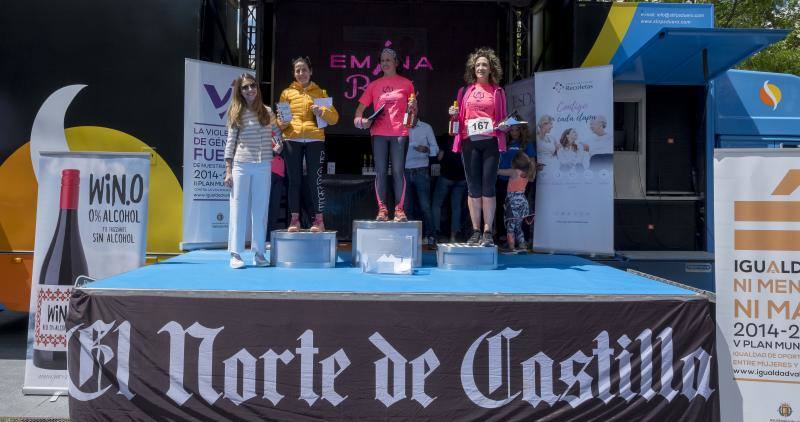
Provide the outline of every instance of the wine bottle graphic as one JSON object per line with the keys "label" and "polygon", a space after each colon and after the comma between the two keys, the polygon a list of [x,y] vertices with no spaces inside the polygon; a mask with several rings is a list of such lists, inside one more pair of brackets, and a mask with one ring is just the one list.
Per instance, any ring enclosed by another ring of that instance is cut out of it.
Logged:
{"label": "wine bottle graphic", "polygon": [[35,323],[33,349],[33,364],[40,368],[57,370],[66,368],[66,353],[67,347],[65,326],[69,299],[77,277],[88,275],[86,260],[81,240],[78,222],[78,206],[80,179],[80,171],[76,169],[64,169],[62,172],[59,213],[55,231],[44,258],[40,272],[37,288]]}

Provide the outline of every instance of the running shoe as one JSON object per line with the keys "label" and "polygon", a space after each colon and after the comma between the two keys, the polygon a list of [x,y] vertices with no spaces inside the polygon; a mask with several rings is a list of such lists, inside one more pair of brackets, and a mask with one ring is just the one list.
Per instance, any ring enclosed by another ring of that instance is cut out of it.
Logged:
{"label": "running shoe", "polygon": [[325,230],[325,228],[322,214],[317,214],[310,229],[311,232],[316,232],[314,233],[326,231]]}
{"label": "running shoe", "polygon": [[470,245],[478,246],[481,242],[481,232],[478,230],[473,230],[472,234],[469,238],[467,242]]}
{"label": "running shoe", "polygon": [[388,212],[386,208],[380,208],[377,215],[376,220],[376,221],[380,221],[383,222],[388,221]]}
{"label": "running shoe", "polygon": [[291,213],[291,218],[290,223],[287,229],[288,232],[298,232],[300,229],[299,213]]}
{"label": "running shoe", "polygon": [[407,222],[408,220],[406,214],[405,214],[403,209],[395,209],[394,217],[394,221],[397,222]]}
{"label": "running shoe", "polygon": [[484,231],[480,243],[481,246],[489,247],[494,246],[493,235],[494,234],[490,231]]}
{"label": "running shoe", "polygon": [[265,267],[269,266],[269,262],[265,257],[264,255],[260,253],[256,253],[253,260],[253,265],[257,267]]}
{"label": "running shoe", "polygon": [[231,268],[236,269],[244,268],[245,267],[245,263],[242,259],[240,255],[236,253],[231,253],[230,263],[229,263]]}

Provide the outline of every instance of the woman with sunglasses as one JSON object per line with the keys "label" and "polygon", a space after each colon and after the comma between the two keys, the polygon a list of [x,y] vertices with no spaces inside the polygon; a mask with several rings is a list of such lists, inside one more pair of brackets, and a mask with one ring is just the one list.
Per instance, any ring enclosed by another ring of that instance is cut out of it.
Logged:
{"label": "woman with sunglasses", "polygon": [[311,194],[312,206],[315,216],[309,231],[316,232],[324,231],[323,213],[325,201],[325,195],[322,184],[323,166],[325,158],[324,143],[324,130],[317,125],[317,117],[329,125],[337,124],[339,118],[337,110],[331,105],[327,107],[315,104],[315,99],[328,97],[326,91],[311,81],[312,69],[308,56],[292,60],[292,72],[295,80],[281,93],[279,101],[288,103],[291,111],[291,121],[282,121],[278,115],[278,125],[283,132],[285,149],[284,155],[288,180],[288,206],[291,216],[288,231],[295,232],[300,230],[300,204],[301,192],[308,191],[309,186],[302,186],[302,164],[305,157],[307,168],[306,183],[314,187],[315,195]]}
{"label": "woman with sunglasses", "polygon": [[252,228],[251,241],[251,248],[255,254],[253,264],[260,267],[270,265],[264,255],[266,238],[266,225],[268,218],[268,204],[270,193],[270,184],[271,162],[273,155],[272,131],[275,120],[271,110],[263,102],[255,77],[249,74],[243,74],[234,81],[233,94],[228,111],[228,134],[224,157],[226,165],[224,184],[231,188],[230,207],[229,247],[231,255],[230,262],[231,268],[243,268],[245,264],[241,256],[245,243],[245,233],[249,208]]}
{"label": "woman with sunglasses", "polygon": [[[389,217],[386,204],[387,190],[387,176],[389,157],[391,157],[395,205],[394,220],[398,222],[407,221],[403,206],[405,199],[406,180],[404,175],[405,161],[408,144],[408,129],[403,121],[408,107],[416,108],[416,99],[408,100],[415,93],[413,83],[408,79],[397,74],[400,63],[396,50],[386,47],[380,53],[380,64],[383,76],[369,84],[360,98],[355,114],[354,124],[357,128],[370,129],[376,176],[375,181],[375,189],[378,206],[377,221],[387,221]],[[374,121],[363,118],[363,112],[371,104],[375,110],[384,107]]]}

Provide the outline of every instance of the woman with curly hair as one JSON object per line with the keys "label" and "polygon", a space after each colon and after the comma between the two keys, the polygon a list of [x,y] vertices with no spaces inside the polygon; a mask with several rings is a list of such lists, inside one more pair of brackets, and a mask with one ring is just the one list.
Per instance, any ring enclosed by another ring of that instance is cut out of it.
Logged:
{"label": "woman with curly hair", "polygon": [[[486,47],[476,49],[468,58],[464,78],[467,86],[459,90],[457,96],[457,106],[450,107],[450,116],[458,116],[460,132],[454,138],[453,152],[461,152],[468,188],[468,203],[473,231],[467,243],[474,245],[494,246],[493,230],[496,207],[495,184],[501,152],[506,150],[506,125],[499,125],[506,117],[506,101],[505,94],[499,83],[502,78],[502,68],[498,58],[493,50]],[[481,228],[481,216],[484,223]]]}
{"label": "woman with curly hair", "polygon": [[226,169],[224,184],[231,188],[230,207],[229,250],[231,254],[230,263],[231,268],[243,268],[245,264],[241,256],[244,249],[248,212],[250,210],[252,234],[251,239],[251,248],[255,254],[253,264],[257,266],[265,266],[269,264],[264,255],[266,238],[266,226],[268,218],[268,204],[270,193],[271,162],[273,157],[273,146],[272,137],[275,119],[270,108],[263,104],[257,81],[253,75],[246,73],[234,80],[232,97],[228,112],[228,135],[224,153]]}

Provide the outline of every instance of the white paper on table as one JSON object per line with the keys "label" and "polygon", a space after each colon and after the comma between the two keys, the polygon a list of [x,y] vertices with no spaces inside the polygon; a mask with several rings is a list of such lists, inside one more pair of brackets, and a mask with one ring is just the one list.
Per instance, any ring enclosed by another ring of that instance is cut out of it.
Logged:
{"label": "white paper on table", "polygon": [[[330,108],[332,105],[332,97],[325,97],[323,98],[318,98],[314,99],[314,104],[321,107]],[[316,116],[317,128],[323,128],[328,125],[326,121],[319,116]]]}

